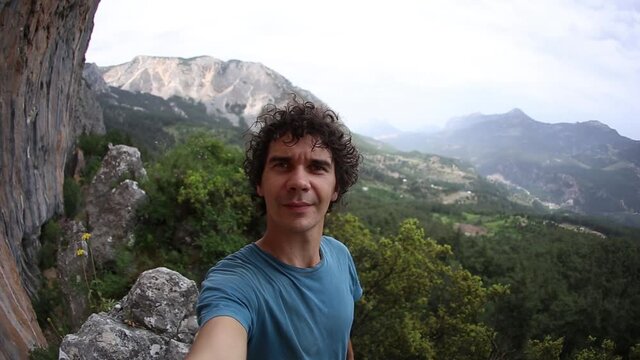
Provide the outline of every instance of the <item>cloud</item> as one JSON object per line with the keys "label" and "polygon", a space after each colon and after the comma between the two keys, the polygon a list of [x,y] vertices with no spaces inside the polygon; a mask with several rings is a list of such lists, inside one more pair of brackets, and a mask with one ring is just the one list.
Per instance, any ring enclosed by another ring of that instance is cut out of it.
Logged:
{"label": "cloud", "polygon": [[126,62],[138,54],[190,57],[198,55],[211,55],[219,58],[261,62],[284,75],[297,85],[309,89],[339,111],[348,121],[364,123],[372,119],[388,119],[400,127],[417,127],[416,121],[444,122],[447,118],[470,112],[502,112],[519,106],[538,120],[548,122],[598,119],[638,139],[640,128],[634,123],[640,112],[636,99],[640,96],[640,13],[638,1],[574,1],[570,0],[508,1],[432,1],[400,0],[392,2],[326,0],[302,4],[292,0],[215,2],[188,0],[177,3],[164,0],[140,1],[109,0],[100,3],[87,59],[104,65]]}

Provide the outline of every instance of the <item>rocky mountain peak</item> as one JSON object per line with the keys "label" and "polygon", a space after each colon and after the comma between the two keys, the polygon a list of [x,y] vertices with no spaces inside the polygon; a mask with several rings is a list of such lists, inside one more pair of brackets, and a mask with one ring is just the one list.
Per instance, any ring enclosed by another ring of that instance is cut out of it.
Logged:
{"label": "rocky mountain peak", "polygon": [[83,71],[83,77],[86,82],[91,89],[97,94],[101,93],[108,92],[108,86],[104,80],[101,72],[99,67],[94,63],[85,63]]}
{"label": "rocky mountain peak", "polygon": [[616,131],[607,125],[597,120],[587,120],[589,121],[580,122],[576,123],[579,125],[586,126],[603,130],[610,131]]}
{"label": "rocky mountain peak", "polygon": [[143,56],[137,56],[128,63],[101,68],[102,76],[108,85],[129,91],[149,93],[167,99],[173,96],[188,98],[201,102],[205,105],[208,113],[226,117],[237,125],[242,123],[249,124],[267,103],[280,103],[287,99],[289,93],[296,93],[309,100],[319,102],[319,100],[309,92],[292,85],[286,78],[269,68],[259,63],[236,60],[223,61],[209,56],[201,56],[190,58]]}
{"label": "rocky mountain peak", "polygon": [[446,124],[445,130],[450,131],[455,131],[475,126],[479,124],[492,122],[493,123],[500,123],[504,125],[515,125],[521,123],[525,123],[536,122],[519,108],[515,108],[506,113],[486,115],[478,112],[470,114],[465,116],[455,117],[449,120]]}

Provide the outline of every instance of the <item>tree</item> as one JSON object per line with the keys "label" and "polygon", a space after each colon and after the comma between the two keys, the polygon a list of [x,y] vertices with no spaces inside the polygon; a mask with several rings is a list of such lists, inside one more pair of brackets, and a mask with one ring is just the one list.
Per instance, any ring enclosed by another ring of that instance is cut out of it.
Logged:
{"label": "tree", "polygon": [[364,291],[364,295],[357,305],[352,337],[357,357],[363,359],[468,359],[487,358],[490,352],[494,331],[477,320],[490,296],[506,290],[499,286],[484,288],[480,279],[458,266],[452,265],[453,255],[449,246],[441,245],[426,237],[423,229],[415,218],[402,221],[395,236],[374,239],[369,231],[354,215],[331,215],[328,224],[328,233],[345,242],[354,257]]}
{"label": "tree", "polygon": [[149,201],[141,210],[143,222],[137,237],[139,247],[149,252],[155,252],[159,264],[164,266],[171,265],[178,270],[198,278],[202,276],[204,271],[219,259],[235,251],[247,243],[248,235],[252,230],[251,224],[257,222],[246,180],[242,168],[242,155],[239,150],[225,146],[220,142],[205,134],[197,134],[169,151],[157,163],[150,167],[148,181],[142,185],[148,193]]}
{"label": "tree", "polygon": [[564,338],[561,337],[555,340],[553,340],[550,336],[546,336],[543,340],[529,340],[525,349],[524,354],[526,360],[559,360],[563,348]]}

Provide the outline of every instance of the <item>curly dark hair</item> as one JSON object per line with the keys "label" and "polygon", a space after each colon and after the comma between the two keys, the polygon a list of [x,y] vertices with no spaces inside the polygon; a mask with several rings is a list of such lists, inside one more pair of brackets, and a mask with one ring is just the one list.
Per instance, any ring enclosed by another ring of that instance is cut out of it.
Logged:
{"label": "curly dark hair", "polygon": [[361,156],[352,142],[351,134],[349,130],[339,119],[335,112],[323,105],[317,106],[309,101],[299,100],[297,96],[293,93],[292,98],[282,109],[273,104],[266,105],[252,127],[258,128],[256,132],[250,133],[244,163],[244,170],[253,191],[254,198],[258,199],[258,205],[263,214],[266,212],[266,207],[263,199],[257,195],[256,189],[261,182],[262,176],[267,158],[270,144],[283,136],[290,135],[291,139],[287,142],[294,145],[302,138],[309,134],[317,140],[315,146],[326,148],[331,154],[334,165],[338,195],[337,200],[329,205],[329,212],[335,202],[339,201],[352,185],[356,183],[358,176],[358,168],[361,161]]}

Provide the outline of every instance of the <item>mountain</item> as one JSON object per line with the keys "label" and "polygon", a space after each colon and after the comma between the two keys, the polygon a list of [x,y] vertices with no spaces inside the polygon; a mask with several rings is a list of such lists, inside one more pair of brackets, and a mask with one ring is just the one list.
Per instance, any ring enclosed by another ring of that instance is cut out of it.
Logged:
{"label": "mountain", "polygon": [[[468,164],[445,157],[398,151],[383,142],[354,133],[354,139],[365,157],[358,190],[362,196],[372,198],[372,208],[380,198],[430,203],[486,207],[488,203],[500,203],[502,208],[530,207],[533,198],[520,196],[516,199],[511,197],[502,184],[491,184],[478,175]],[[247,128],[244,123],[234,124],[233,113],[226,113],[217,110],[212,112],[205,101],[183,96],[185,87],[175,95],[161,91],[156,86],[156,94],[141,90],[137,91],[127,90],[132,88],[145,89],[128,84],[117,87],[111,86],[105,91],[100,79],[95,77],[97,67],[89,64],[85,67],[85,77],[95,91],[103,109],[105,126],[111,131],[116,130],[126,134],[148,159],[159,155],[166,149],[195,131],[211,132],[228,143],[243,147],[243,132]],[[286,98],[285,89],[275,87],[263,93],[265,99]],[[225,81],[237,83],[252,76],[236,71],[234,80],[228,73]],[[161,58],[146,63],[150,66],[157,62],[170,64],[169,69],[179,63],[178,59]],[[260,65],[234,62],[235,69],[268,69]],[[195,70],[188,73],[187,80],[178,77],[166,82],[180,84],[190,83]],[[191,70],[206,60],[218,61],[212,58],[197,58],[187,61]],[[233,97],[231,93],[226,93],[223,100],[229,103],[239,103],[247,99]],[[99,69],[109,84],[108,75],[112,69]],[[291,84],[283,77],[277,74],[278,84]],[[209,105],[222,103],[215,96],[210,99]],[[139,68],[140,72],[160,71],[155,67],[148,69]],[[308,94],[308,98],[315,99],[310,92],[295,88],[298,92]],[[401,132],[387,124],[384,131]],[[145,58],[137,57],[143,63]]]}
{"label": "mountain", "polygon": [[293,85],[284,77],[273,70],[259,63],[234,60],[224,61],[208,56],[189,58],[138,56],[131,61],[120,65],[101,67],[100,71],[107,85],[128,91],[146,93],[168,99],[175,96],[200,102],[204,105],[208,114],[226,117],[235,125],[250,125],[266,103],[283,103],[291,92],[296,93],[308,100],[318,103],[319,99],[309,92]]}
{"label": "mountain", "polygon": [[362,124],[358,124],[355,126],[350,126],[351,130],[360,134],[376,139],[380,139],[391,136],[396,136],[403,132],[384,120],[372,120]]}
{"label": "mountain", "polygon": [[[485,115],[477,113],[452,119],[443,130],[431,133],[416,132],[410,133],[402,132],[380,121],[371,123],[381,124],[377,133],[370,135],[406,152],[416,150],[436,157],[394,152],[387,148],[382,160],[379,152],[367,159],[369,170],[383,166],[368,174],[387,181],[404,181],[406,186],[393,188],[391,192],[412,189],[419,192],[431,201],[445,201],[444,193],[467,191],[473,193],[476,186],[485,187],[474,181],[441,187],[438,182],[450,183],[450,176],[424,164],[440,158],[447,164],[454,158],[460,159],[460,167],[468,170],[471,177],[478,176],[510,189],[510,193],[491,190],[497,196],[528,205],[541,203],[552,209],[559,208],[590,215],[608,215],[636,218],[640,209],[638,142],[621,136],[616,131],[597,121],[590,121],[574,124],[547,124],[534,120],[518,108],[504,114]],[[247,63],[235,60],[224,62],[211,57],[199,57],[188,59],[139,56],[129,63],[98,69],[110,90],[98,95],[104,110],[105,126],[120,130],[138,138],[137,144],[156,154],[170,146],[181,136],[198,129],[216,132],[228,141],[241,145],[241,133],[264,105],[271,101],[285,101],[288,92],[295,91],[314,101],[318,101],[310,92],[295,87],[283,76],[258,63]],[[417,174],[406,174],[401,166],[410,166]],[[430,174],[438,174],[440,179],[429,178]]]}
{"label": "mountain", "polygon": [[480,174],[527,191],[552,207],[559,207],[587,214],[640,219],[640,142],[622,136],[608,126],[597,121],[551,124],[536,121],[517,108],[507,113],[490,115],[476,114],[452,119],[443,130],[435,134],[411,133],[385,139],[387,143],[406,151],[414,150],[462,159],[473,164]]}

